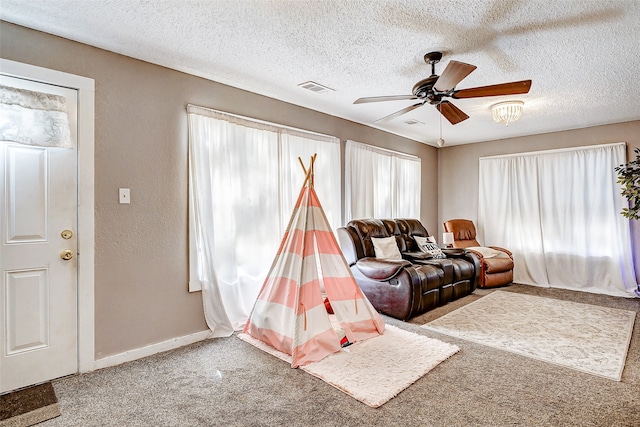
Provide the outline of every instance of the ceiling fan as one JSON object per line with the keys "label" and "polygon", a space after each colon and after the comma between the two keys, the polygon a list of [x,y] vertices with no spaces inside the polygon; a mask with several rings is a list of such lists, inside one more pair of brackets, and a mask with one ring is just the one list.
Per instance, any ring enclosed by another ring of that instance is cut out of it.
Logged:
{"label": "ceiling fan", "polygon": [[498,96],[529,93],[532,81],[528,80],[457,90],[455,86],[478,67],[476,66],[452,60],[448,63],[441,76],[435,75],[435,66],[442,58],[442,52],[429,52],[424,57],[425,62],[431,65],[432,75],[414,84],[411,95],[367,97],[357,99],[354,104],[400,100],[408,100],[419,99],[418,103],[402,109],[375,121],[377,122],[389,120],[409,112],[427,103],[435,105],[438,111],[454,126],[470,117],[444,97],[456,99],[485,97],[492,96]]}

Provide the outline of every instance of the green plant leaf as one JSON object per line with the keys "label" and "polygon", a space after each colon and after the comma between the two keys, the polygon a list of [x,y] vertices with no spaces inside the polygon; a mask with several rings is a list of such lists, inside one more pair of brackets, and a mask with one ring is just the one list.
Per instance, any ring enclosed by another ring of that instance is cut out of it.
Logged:
{"label": "green plant leaf", "polygon": [[636,156],[635,160],[629,161],[628,163],[620,165],[614,169],[618,175],[617,183],[621,185],[621,194],[629,201],[629,207],[622,209],[621,215],[629,219],[640,220],[640,148],[635,148],[634,151]]}

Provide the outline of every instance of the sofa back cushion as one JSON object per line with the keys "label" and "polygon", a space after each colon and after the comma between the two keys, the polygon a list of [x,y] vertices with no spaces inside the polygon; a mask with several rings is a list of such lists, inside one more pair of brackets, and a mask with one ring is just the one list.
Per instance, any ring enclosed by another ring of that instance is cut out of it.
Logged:
{"label": "sofa back cushion", "polygon": [[346,227],[352,230],[357,236],[362,248],[362,257],[376,257],[375,250],[371,238],[373,237],[377,238],[394,237],[398,245],[398,249],[402,252],[404,247],[404,242],[403,242],[395,222],[391,220],[369,219],[357,219],[349,222]]}
{"label": "sofa back cushion", "polygon": [[404,241],[406,252],[418,252],[421,250],[416,243],[414,236],[426,237],[425,238],[429,237],[429,233],[423,225],[418,219],[396,219],[395,221]]}

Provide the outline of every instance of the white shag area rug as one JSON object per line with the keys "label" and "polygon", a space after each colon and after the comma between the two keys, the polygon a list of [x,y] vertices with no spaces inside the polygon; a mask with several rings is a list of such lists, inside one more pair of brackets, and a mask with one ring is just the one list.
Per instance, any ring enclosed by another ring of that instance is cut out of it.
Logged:
{"label": "white shag area rug", "polygon": [[633,311],[617,309],[502,291],[494,292],[422,326],[429,330],[481,344],[610,379],[620,381],[626,358],[636,315]]}
{"label": "white shag area rug", "polygon": [[[384,334],[349,346],[319,361],[299,367],[308,373],[324,381],[360,401],[374,408],[381,406],[449,357],[460,350],[457,346],[406,331],[390,325],[386,325]],[[248,335],[240,333],[239,338],[291,364],[291,357]]]}

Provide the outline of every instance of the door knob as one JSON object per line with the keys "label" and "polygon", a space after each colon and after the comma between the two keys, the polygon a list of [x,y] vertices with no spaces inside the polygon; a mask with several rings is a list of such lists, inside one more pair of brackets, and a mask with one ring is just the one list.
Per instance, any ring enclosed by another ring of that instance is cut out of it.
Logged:
{"label": "door knob", "polygon": [[73,258],[73,254],[72,250],[66,249],[68,250],[63,250],[60,254],[61,259],[65,260],[69,260]]}

